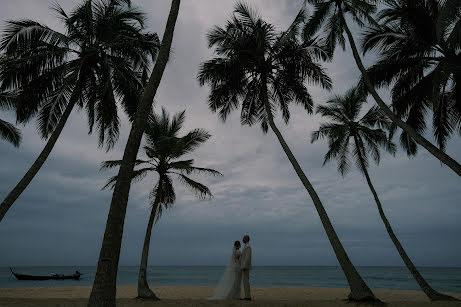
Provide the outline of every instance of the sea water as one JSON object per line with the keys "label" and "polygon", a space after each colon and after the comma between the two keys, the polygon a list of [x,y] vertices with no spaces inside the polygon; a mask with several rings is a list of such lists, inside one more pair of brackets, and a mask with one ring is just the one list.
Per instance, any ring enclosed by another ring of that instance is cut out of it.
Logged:
{"label": "sea water", "polygon": [[[345,277],[340,267],[330,266],[257,266],[251,271],[250,280],[252,286],[316,287],[343,288],[348,287]],[[225,267],[216,266],[148,266],[148,281],[151,286],[216,286]],[[90,266],[67,266],[63,267],[15,267],[14,270],[19,273],[33,275],[72,274],[77,270],[83,274],[80,280],[21,281],[16,279],[7,267],[0,267],[0,288],[13,287],[87,286],[91,286],[96,272],[96,267]],[[406,267],[384,266],[379,267],[369,266],[357,267],[357,269],[370,287],[374,289],[385,289],[418,290],[419,288]],[[445,292],[461,293],[461,267],[419,267],[420,272],[434,289]],[[135,266],[121,266],[118,271],[117,284],[125,286],[136,285],[139,267]]]}

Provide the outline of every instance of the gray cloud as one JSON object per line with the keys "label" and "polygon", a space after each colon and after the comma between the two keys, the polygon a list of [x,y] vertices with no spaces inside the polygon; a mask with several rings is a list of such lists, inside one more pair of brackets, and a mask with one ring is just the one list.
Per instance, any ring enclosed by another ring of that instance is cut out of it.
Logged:
{"label": "gray cloud", "polygon": [[[224,123],[209,111],[206,103],[208,88],[199,86],[195,79],[200,63],[212,55],[206,44],[205,33],[214,25],[222,25],[231,12],[234,1],[186,1],[182,4],[173,46],[173,53],[156,97],[156,110],[163,106],[171,113],[187,109],[185,130],[200,127],[209,130],[214,137],[192,155],[198,165],[215,168],[224,174],[223,178],[206,177],[199,179],[210,187],[216,198],[209,201],[199,201],[186,189],[177,183],[177,204],[162,217],[153,232],[150,264],[225,264],[233,241],[248,233],[252,236],[256,264],[336,265],[336,260],[311,200],[301,184],[273,134],[264,135],[258,127],[241,127],[237,112]],[[98,172],[100,161],[121,158],[130,127],[123,113],[120,139],[115,149],[108,153],[97,148],[97,136],[88,135],[86,115],[81,111],[74,111],[50,157],[27,190],[14,205],[0,225],[0,266],[19,265],[96,265],[112,192],[99,190],[113,172]],[[422,149],[418,157],[409,160],[402,152],[393,157],[384,155],[379,167],[371,166],[370,173],[387,215],[400,239],[417,265],[461,265],[461,249],[457,235],[461,232],[461,194],[458,177]],[[402,264],[381,222],[373,198],[363,177],[354,168],[344,179],[338,174],[334,162],[322,167],[323,157],[327,149],[326,141],[310,144],[310,132],[318,128],[320,119],[295,106],[291,109],[292,118],[288,126],[278,121],[280,129],[321,198],[336,229],[354,263],[361,265],[398,265]],[[132,186],[127,213],[121,258],[121,264],[137,265],[149,213],[148,195],[157,178],[153,176]],[[16,149],[4,142],[0,142],[0,195],[2,199],[29,167],[45,144],[37,135],[35,125],[31,124],[23,128],[24,139],[20,148]],[[330,95],[342,93],[357,82],[359,75],[350,53],[337,50],[334,61],[325,65],[334,82],[332,94],[315,87],[310,87],[315,103],[324,103]],[[33,18],[60,30],[60,25],[43,0],[2,1],[0,21],[21,18]],[[302,1],[257,0],[252,1],[264,17],[282,29],[290,23]],[[169,7],[169,1],[144,1],[136,1],[147,13],[151,30],[162,34]],[[446,151],[455,159],[461,156],[459,137],[454,137]],[[64,9],[70,10],[78,1],[61,0]]]}

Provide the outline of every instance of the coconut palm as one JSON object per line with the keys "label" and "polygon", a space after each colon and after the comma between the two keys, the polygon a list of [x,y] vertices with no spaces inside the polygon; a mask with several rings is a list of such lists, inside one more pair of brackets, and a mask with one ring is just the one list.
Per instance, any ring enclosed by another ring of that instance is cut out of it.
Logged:
{"label": "coconut palm", "polygon": [[[379,59],[377,63],[368,69],[373,84],[379,87],[392,85],[392,102],[397,114],[406,118],[406,122],[422,135],[426,129],[426,112],[433,111],[432,125],[435,138],[440,149],[444,151],[447,140],[456,132],[461,135],[461,56],[460,52],[461,40],[461,16],[459,12],[461,2],[452,0],[442,2],[433,0],[404,1],[387,1],[388,7],[380,12],[378,16],[379,24],[367,30],[362,43],[364,53],[371,50],[378,51]],[[402,145],[410,156],[416,153],[417,147],[414,140],[403,130],[400,139]]]}
{"label": "coconut palm", "polygon": [[[311,143],[324,138],[328,139],[329,149],[325,156],[324,164],[336,158],[338,162],[338,170],[343,177],[350,168],[350,161],[354,160],[359,170],[365,177],[377,205],[380,216],[392,241],[402,259],[420,287],[431,300],[453,299],[452,297],[439,293],[433,289],[421,275],[405,251],[394,232],[384,212],[377,193],[372,183],[368,172],[369,164],[369,154],[378,165],[380,158],[380,148],[394,155],[396,148],[394,143],[390,141],[385,131],[391,128],[392,122],[386,118],[382,111],[376,106],[371,108],[367,113],[360,118],[360,114],[363,105],[366,101],[366,96],[360,89],[352,88],[343,96],[337,96],[327,102],[327,104],[318,106],[316,112],[332,121],[321,124],[319,130],[312,133]],[[349,140],[354,141],[352,145]]]}
{"label": "coconut palm", "polygon": [[263,20],[256,11],[243,3],[236,3],[233,16],[227,23],[226,28],[216,27],[207,34],[209,47],[213,47],[217,56],[201,65],[198,78],[201,85],[208,84],[212,90],[208,98],[210,110],[218,112],[224,122],[229,113],[241,106],[241,123],[247,125],[260,124],[265,133],[270,127],[277,137],[283,149],[297,174],[313,201],[337,258],[345,274],[351,288],[350,299],[357,300],[374,299],[374,295],[365,283],[351,262],[332,225],[319,197],[288,146],[274,122],[274,114],[278,108],[287,124],[290,117],[289,104],[293,102],[303,106],[308,113],[312,112],[313,102],[304,81],[330,89],[331,81],[317,61],[328,56],[319,46],[318,42],[315,38],[300,44],[298,36],[304,17],[304,10],[301,10],[287,30],[283,32],[277,32],[274,27]]}
{"label": "coconut palm", "polygon": [[[16,147],[18,147],[21,141],[21,134],[20,130],[10,123],[1,119],[0,120],[0,138],[5,140],[12,144]],[[14,105],[11,93],[0,93],[0,110],[12,110]]]}
{"label": "coconut palm", "polygon": [[49,138],[44,148],[29,170],[4,200],[0,206],[0,222],[14,202],[21,194],[37,173],[49,155],[65,125],[69,116],[75,105],[85,110],[88,117],[89,130],[91,134],[95,124],[99,134],[99,146],[106,146],[107,150],[113,147],[119,136],[119,119],[117,113],[117,101],[132,119],[136,111],[142,76],[148,70],[157,51],[159,43],[157,35],[144,32],[144,14],[130,4],[131,0],[85,0],[68,15],[57,3],[54,8],[66,29],[65,35],[32,20],[24,20],[8,21],[1,41],[0,48],[4,55],[1,64],[0,79],[3,90],[17,92],[16,105],[17,120],[23,124],[36,116],[41,137]]}
{"label": "coconut palm", "polygon": [[319,30],[324,24],[325,41],[330,50],[330,55],[332,55],[335,48],[338,43],[345,50],[345,39],[343,35],[345,31],[356,63],[361,73],[364,85],[384,113],[392,122],[403,130],[418,144],[422,146],[443,163],[450,167],[454,172],[461,176],[461,165],[442,150],[438,148],[421,135],[418,131],[401,119],[399,115],[394,113],[391,109],[378,94],[375,89],[371,78],[362,62],[352,34],[349,28],[345,16],[349,16],[358,26],[362,27],[368,24],[372,26],[377,24],[371,15],[376,11],[375,0],[338,0],[334,1],[326,0],[306,0],[306,2],[313,4],[315,9],[304,28],[304,36],[308,39]]}
{"label": "coconut palm", "polygon": [[[141,168],[132,172],[132,182],[141,180],[150,173],[158,173],[158,179],[150,194],[150,201],[151,211],[144,242],[138,280],[138,298],[159,300],[149,287],[146,276],[147,264],[152,227],[161,216],[163,211],[169,208],[175,203],[176,195],[171,176],[176,176],[180,182],[192,190],[201,199],[212,196],[208,187],[190,178],[185,175],[197,173],[216,175],[223,175],[214,169],[195,167],[193,159],[183,160],[178,160],[185,155],[191,153],[210,138],[210,134],[202,129],[194,129],[182,137],[177,137],[185,119],[185,111],[175,114],[171,120],[168,113],[163,108],[161,116],[154,114],[150,116],[145,133],[147,144],[144,149],[148,159],[137,159],[135,164]],[[121,164],[121,160],[103,162],[101,169],[113,168]],[[104,187],[113,187],[118,177],[113,176]]]}
{"label": "coconut palm", "polygon": [[175,27],[181,1],[179,0],[172,0],[171,6],[158,56],[149,79],[145,87],[139,103],[125,148],[123,157],[117,177],[111,202],[102,244],[99,256],[97,269],[89,301],[88,306],[115,306],[117,272],[123,231],[124,222],[129,194],[131,178],[140,144],[151,109],[156,92],[158,88],[168,61]]}

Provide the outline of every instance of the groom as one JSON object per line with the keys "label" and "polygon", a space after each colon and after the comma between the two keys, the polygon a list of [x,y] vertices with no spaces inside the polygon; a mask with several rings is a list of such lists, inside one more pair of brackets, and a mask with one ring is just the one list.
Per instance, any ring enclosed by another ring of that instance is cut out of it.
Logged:
{"label": "groom", "polygon": [[250,286],[249,281],[249,272],[252,268],[251,260],[252,252],[251,247],[249,242],[251,238],[247,235],[245,235],[242,240],[245,244],[245,245],[242,251],[241,262],[242,277],[245,297],[244,296],[244,300],[251,300]]}

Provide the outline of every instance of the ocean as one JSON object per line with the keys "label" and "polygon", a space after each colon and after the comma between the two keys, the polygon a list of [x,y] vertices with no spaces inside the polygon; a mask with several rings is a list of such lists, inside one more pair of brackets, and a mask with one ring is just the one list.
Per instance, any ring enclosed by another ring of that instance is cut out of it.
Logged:
{"label": "ocean", "polygon": [[[251,286],[319,287],[340,288],[348,288],[347,282],[340,267],[330,266],[256,266],[250,274]],[[151,286],[215,286],[219,280],[224,268],[219,266],[149,266],[148,271],[148,281]],[[71,274],[77,270],[84,274],[79,281],[72,280],[22,281],[16,280],[7,267],[0,267],[0,288],[15,287],[42,287],[65,286],[91,286],[97,268],[93,266],[78,266],[52,267],[14,267],[16,272],[24,274],[47,275],[55,273],[62,274]],[[376,289],[420,290],[418,286],[406,268],[393,266],[383,267],[365,266],[356,268],[370,287]],[[445,292],[461,293],[461,267],[420,267],[420,272],[434,289]],[[118,271],[117,284],[125,286],[137,285],[138,266],[121,266]]]}

